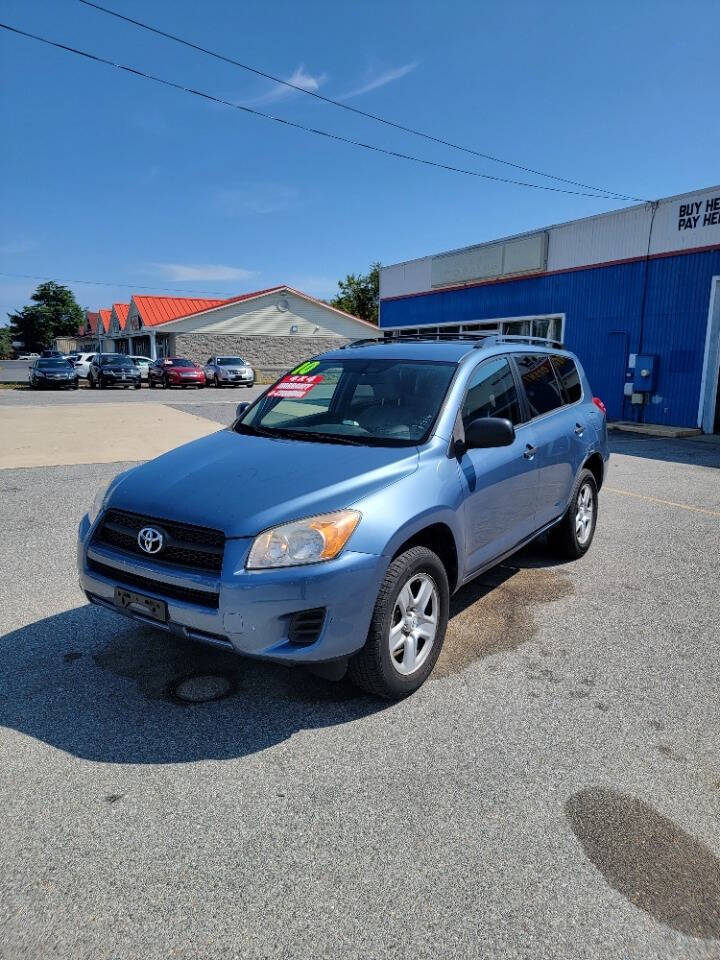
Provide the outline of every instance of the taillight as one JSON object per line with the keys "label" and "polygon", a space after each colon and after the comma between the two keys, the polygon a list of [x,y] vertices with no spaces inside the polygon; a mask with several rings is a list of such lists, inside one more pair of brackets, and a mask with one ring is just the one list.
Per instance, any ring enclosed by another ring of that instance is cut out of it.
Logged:
{"label": "taillight", "polygon": [[606,416],[606,409],[605,405],[601,399],[597,397],[593,397],[592,401],[597,408]]}

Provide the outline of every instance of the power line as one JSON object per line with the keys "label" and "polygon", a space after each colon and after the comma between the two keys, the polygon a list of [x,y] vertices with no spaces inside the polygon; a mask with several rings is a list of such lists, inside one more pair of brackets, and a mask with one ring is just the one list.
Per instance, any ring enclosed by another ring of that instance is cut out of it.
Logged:
{"label": "power line", "polygon": [[281,124],[287,127],[296,129],[394,158],[401,159],[431,167],[491,181],[551,192],[574,195],[606,200],[611,198],[604,194],[590,193],[511,179],[458,167],[373,145],[305,125],[253,109],[247,106],[236,104],[221,98],[107,59],[102,57],[43,37],[0,22],[0,28],[44,44],[117,69],[152,82],[193,95],[205,100],[223,105],[245,113]]}
{"label": "power line", "polygon": [[94,286],[120,287],[136,290],[154,290],[164,292],[173,292],[187,295],[192,294],[200,294],[226,298],[228,293],[217,292],[185,288],[171,288],[134,284],[125,282],[103,281],[63,278],[55,276],[30,275],[25,274],[0,272],[0,276],[9,278],[37,280],[70,284],[80,284]]}
{"label": "power line", "polygon": [[77,0],[86,6],[209,56],[329,104],[399,130],[456,150],[521,170],[542,177],[606,194],[617,199],[644,202],[642,198],[633,197],[614,191],[543,172],[525,165],[510,161],[458,144],[366,111],[300,86],[290,81],[278,77],[228,56],[209,49],[166,31],[112,10],[90,0]]}

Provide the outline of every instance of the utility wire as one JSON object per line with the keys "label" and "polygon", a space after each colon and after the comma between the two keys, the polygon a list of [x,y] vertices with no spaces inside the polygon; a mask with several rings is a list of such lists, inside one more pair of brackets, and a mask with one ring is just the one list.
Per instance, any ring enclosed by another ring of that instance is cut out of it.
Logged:
{"label": "utility wire", "polygon": [[606,200],[611,198],[604,194],[592,193],[511,179],[458,167],[373,145],[305,125],[253,109],[247,106],[236,104],[224,99],[107,59],[97,55],[63,44],[0,22],[0,28],[44,44],[117,69],[133,75],[201,98],[207,101],[217,103],[251,115],[273,121],[282,125],[351,145],[394,158],[401,159],[431,167],[491,181],[551,192],[574,195]]}
{"label": "utility wire", "polygon": [[103,6],[90,0],[78,0],[81,4],[204,54],[294,90],[313,97],[318,100],[402,131],[448,147],[542,177],[606,194],[613,198],[625,200],[644,202],[642,198],[633,197],[614,191],[543,172],[527,166],[500,158],[444,139],[360,109],[348,104],[305,88],[230,57],[209,49],[178,36]]}
{"label": "utility wire", "polygon": [[195,289],[169,288],[154,286],[140,285],[122,282],[87,280],[60,278],[56,276],[47,276],[0,272],[0,276],[10,278],[60,282],[68,284],[81,284],[85,285],[129,288],[135,290],[151,290],[183,294],[187,296],[198,294],[215,298],[227,298],[227,293],[212,292],[206,290],[202,291]]}

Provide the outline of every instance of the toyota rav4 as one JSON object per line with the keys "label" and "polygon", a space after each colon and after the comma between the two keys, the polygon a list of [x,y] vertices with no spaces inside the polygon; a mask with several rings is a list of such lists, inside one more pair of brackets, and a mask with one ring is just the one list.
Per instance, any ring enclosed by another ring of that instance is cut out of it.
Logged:
{"label": "toyota rav4", "polygon": [[546,531],[551,548],[565,557],[580,558],[590,547],[598,518],[598,495],[609,459],[605,410],[591,390],[578,359],[552,342],[491,335],[475,339],[403,337],[359,342],[316,357],[282,377],[251,404],[241,404],[234,425],[118,475],[98,496],[79,528],[78,561],[81,585],[90,601],[178,635],[281,663],[324,664],[326,674],[348,672],[355,684],[376,695],[397,699],[416,690],[432,671],[445,638],[451,593]]}

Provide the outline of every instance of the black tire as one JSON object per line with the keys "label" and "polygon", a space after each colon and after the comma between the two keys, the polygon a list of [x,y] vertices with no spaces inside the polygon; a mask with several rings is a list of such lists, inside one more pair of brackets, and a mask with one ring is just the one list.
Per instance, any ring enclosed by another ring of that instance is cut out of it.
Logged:
{"label": "black tire", "polygon": [[214,382],[215,388],[219,389],[221,388],[221,384],[219,378],[217,374],[215,374],[214,377]]}
{"label": "black tire", "polygon": [[163,381],[163,385],[164,389],[171,389],[169,380],[167,376],[164,376]]}
{"label": "black tire", "polygon": [[72,389],[77,390],[79,387],[79,381],[78,383],[77,381],[73,384]]}
{"label": "black tire", "polygon": [[[578,559],[586,553],[592,544],[597,523],[598,511],[598,497],[597,484],[593,473],[587,469],[582,469],[574,485],[569,506],[561,521],[548,532],[548,543],[552,551],[560,557],[570,559]],[[577,521],[580,493],[588,489],[591,498],[592,510],[589,532],[585,537],[579,536]]]}
{"label": "black tire", "polygon": [[142,385],[141,384],[139,381],[138,383],[134,384],[134,389],[139,390],[140,390]]}
{"label": "black tire", "polygon": [[97,385],[99,389],[105,389],[106,384],[105,383],[101,375],[100,377],[99,375]]}
{"label": "black tire", "polygon": [[[431,673],[443,645],[447,626],[449,607],[449,585],[446,571],[438,556],[425,547],[413,547],[393,560],[386,573],[377,598],[366,643],[349,661],[348,674],[353,683],[369,693],[388,699],[402,699],[417,690]],[[398,672],[390,652],[389,636],[399,594],[419,574],[424,574],[434,582],[438,595],[437,626],[433,644],[420,667],[411,674],[404,675]]]}
{"label": "black tire", "polygon": [[90,374],[88,377],[88,383],[89,389],[95,389],[95,383],[93,378]]}

